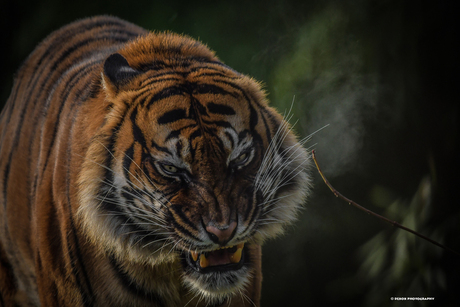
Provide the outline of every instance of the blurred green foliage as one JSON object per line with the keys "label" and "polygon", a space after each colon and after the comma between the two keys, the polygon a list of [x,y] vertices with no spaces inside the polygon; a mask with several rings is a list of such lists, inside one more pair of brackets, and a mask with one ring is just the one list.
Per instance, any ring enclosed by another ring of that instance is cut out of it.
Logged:
{"label": "blurred green foliage", "polygon": [[[359,253],[363,260],[357,275],[366,280],[368,284],[365,298],[366,306],[390,306],[395,302],[388,301],[388,297],[418,297],[422,294],[426,297],[435,297],[440,300],[439,295],[446,291],[446,275],[440,263],[443,250],[428,244],[418,244],[420,239],[409,233],[402,231],[392,231],[388,229],[379,233],[360,248]],[[392,193],[383,187],[375,186],[372,191],[371,196],[377,206],[384,208],[384,215],[390,219],[399,221],[404,226],[414,229],[439,242],[443,242],[443,238],[448,226],[447,220],[441,225],[434,228],[429,225],[432,214],[432,194],[434,186],[429,177],[424,177],[420,183],[419,187],[410,202],[398,200],[392,202],[382,201],[387,199]],[[409,301],[404,304],[410,306],[432,306],[432,301]],[[460,216],[456,216],[457,222]]]}
{"label": "blurred green foliage", "polygon": [[[98,0],[60,1],[4,0],[0,5],[0,19],[2,31],[1,104],[5,103],[10,91],[14,72],[38,42],[55,29],[76,19],[99,14],[115,15],[152,30],[169,30],[190,35],[209,45],[226,64],[263,82],[272,104],[282,112],[289,109],[293,100],[294,122],[299,136],[304,137],[329,124],[315,135],[309,146],[314,146],[323,171],[341,193],[361,204],[460,251],[460,220],[457,191],[459,136],[459,108],[456,78],[459,62],[454,42],[458,40],[454,1],[374,0],[246,1],[219,2],[213,1],[139,1]],[[460,268],[459,258],[403,231],[391,227],[337,200],[312,169],[315,180],[314,192],[296,224],[283,236],[266,244],[263,257],[264,280],[262,306],[392,306],[391,296],[433,296],[436,300],[412,306],[458,306],[460,299],[457,293]]]}

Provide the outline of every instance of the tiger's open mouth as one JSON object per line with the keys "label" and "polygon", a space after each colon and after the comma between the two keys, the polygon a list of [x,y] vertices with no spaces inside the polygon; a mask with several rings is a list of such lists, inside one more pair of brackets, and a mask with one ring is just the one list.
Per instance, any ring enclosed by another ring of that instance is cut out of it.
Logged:
{"label": "tiger's open mouth", "polygon": [[240,243],[233,246],[227,246],[208,251],[182,251],[181,256],[182,264],[184,271],[183,277],[186,284],[198,295],[206,299],[209,304],[221,304],[243,289],[248,284],[251,274],[252,267],[251,256],[251,244]]}
{"label": "tiger's open mouth", "polygon": [[196,271],[200,273],[207,273],[219,271],[229,271],[236,270],[240,269],[243,265],[244,261],[244,256],[245,252],[244,243],[239,244],[234,246],[230,246],[222,247],[213,251],[201,252],[192,251],[186,255],[187,264]]}

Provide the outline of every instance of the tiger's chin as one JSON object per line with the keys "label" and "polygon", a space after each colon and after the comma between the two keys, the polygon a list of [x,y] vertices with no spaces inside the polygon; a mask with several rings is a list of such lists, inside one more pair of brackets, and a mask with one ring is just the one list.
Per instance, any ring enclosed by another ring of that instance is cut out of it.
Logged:
{"label": "tiger's chin", "polygon": [[251,271],[251,262],[248,247],[243,243],[234,246],[224,247],[216,250],[203,252],[182,252],[181,256],[184,273],[183,277],[186,285],[201,298],[205,300],[209,304],[221,304],[235,294],[241,292],[250,281]]}

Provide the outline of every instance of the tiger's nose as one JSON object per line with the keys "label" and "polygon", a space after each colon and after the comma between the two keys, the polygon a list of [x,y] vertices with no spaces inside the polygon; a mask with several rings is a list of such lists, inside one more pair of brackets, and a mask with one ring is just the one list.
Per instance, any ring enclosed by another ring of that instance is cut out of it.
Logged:
{"label": "tiger's nose", "polygon": [[237,224],[234,220],[227,226],[220,226],[208,225],[206,228],[208,235],[213,242],[222,245],[222,246],[226,244],[234,235]]}

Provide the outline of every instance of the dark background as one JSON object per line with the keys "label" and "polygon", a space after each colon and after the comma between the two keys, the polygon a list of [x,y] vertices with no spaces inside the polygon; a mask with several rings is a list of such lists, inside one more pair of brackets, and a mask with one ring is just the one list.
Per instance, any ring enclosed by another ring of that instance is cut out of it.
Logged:
{"label": "dark background", "polygon": [[[151,30],[169,30],[190,35],[209,45],[226,64],[263,82],[272,104],[283,113],[294,100],[292,121],[300,137],[304,137],[327,125],[313,136],[307,147],[316,148],[319,162],[328,178],[339,191],[362,205],[418,231],[456,250],[460,250],[460,208],[458,192],[459,150],[458,48],[459,35],[456,25],[457,14],[452,1],[397,1],[393,0],[315,1],[206,1],[195,3],[188,1],[107,1],[7,0],[0,3],[1,34],[0,105],[5,102],[10,92],[14,72],[37,44],[52,31],[76,19],[99,14],[115,15]],[[297,223],[283,236],[264,245],[263,263],[264,277],[262,305],[267,306],[458,306],[460,299],[459,289],[460,257],[382,222],[336,199],[322,182],[313,167],[314,190]],[[393,302],[390,297],[435,297],[433,302]]]}

